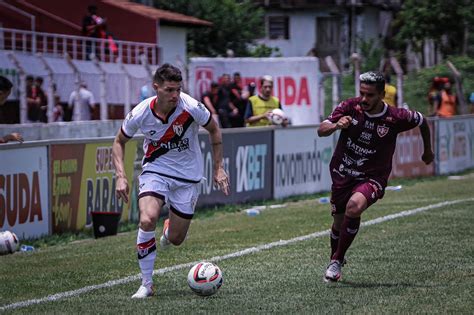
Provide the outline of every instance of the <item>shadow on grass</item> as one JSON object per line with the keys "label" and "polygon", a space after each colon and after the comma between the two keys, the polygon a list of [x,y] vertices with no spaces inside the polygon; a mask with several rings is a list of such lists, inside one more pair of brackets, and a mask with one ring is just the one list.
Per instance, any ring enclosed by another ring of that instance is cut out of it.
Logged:
{"label": "shadow on grass", "polygon": [[421,284],[415,283],[400,282],[390,283],[364,282],[345,281],[343,280],[339,282],[338,281],[337,286],[333,284],[334,287],[342,288],[346,287],[351,288],[397,288],[395,287],[404,288],[422,288],[435,287],[432,285]]}

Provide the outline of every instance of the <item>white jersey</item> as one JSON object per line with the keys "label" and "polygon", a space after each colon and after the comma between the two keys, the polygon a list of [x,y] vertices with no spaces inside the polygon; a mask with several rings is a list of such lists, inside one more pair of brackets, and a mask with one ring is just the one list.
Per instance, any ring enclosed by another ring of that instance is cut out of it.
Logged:
{"label": "white jersey", "polygon": [[203,175],[203,160],[198,139],[199,126],[205,126],[211,121],[211,115],[204,105],[185,93],[180,93],[177,107],[169,113],[165,122],[156,115],[153,109],[156,104],[157,97],[148,98],[137,105],[127,116],[123,122],[121,131],[125,136],[130,138],[138,131],[144,134],[145,138],[143,146],[144,155],[142,163],[144,172],[150,172],[173,178],[190,182],[199,182]]}
{"label": "white jersey", "polygon": [[73,116],[73,120],[78,121],[91,120],[91,114],[90,110],[95,104],[95,100],[93,94],[88,90],[82,87],[79,90],[79,94],[77,91],[73,91],[70,96],[69,101],[69,106],[71,109],[74,105]]}

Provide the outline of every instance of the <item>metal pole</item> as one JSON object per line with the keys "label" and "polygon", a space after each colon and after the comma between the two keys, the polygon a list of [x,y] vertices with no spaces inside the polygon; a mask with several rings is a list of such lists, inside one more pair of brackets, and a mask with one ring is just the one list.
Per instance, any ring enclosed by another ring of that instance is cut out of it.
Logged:
{"label": "metal pole", "polygon": [[20,78],[20,86],[19,90],[20,94],[19,96],[20,100],[20,122],[21,124],[29,122],[27,120],[27,101],[26,80],[26,72],[15,57],[13,53],[9,53],[8,56],[18,70]]}

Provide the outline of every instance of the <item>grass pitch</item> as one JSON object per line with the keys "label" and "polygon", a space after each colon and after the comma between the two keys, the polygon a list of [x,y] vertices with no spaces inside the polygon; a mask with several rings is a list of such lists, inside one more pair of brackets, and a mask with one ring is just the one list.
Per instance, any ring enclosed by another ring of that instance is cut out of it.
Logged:
{"label": "grass pitch", "polygon": [[[195,296],[186,284],[187,267],[155,276],[157,296],[144,300],[138,301],[129,299],[139,286],[139,280],[62,298],[63,293],[135,275],[139,273],[135,249],[136,231],[96,240],[91,239],[67,244],[47,247],[31,253],[19,253],[0,257],[0,313],[144,313],[229,313],[233,314],[266,313],[442,313],[471,314],[474,308],[473,219],[474,200],[438,208],[374,225],[362,227],[347,255],[348,263],[343,269],[343,281],[333,284],[323,284],[322,276],[329,259],[329,238],[324,236],[216,262],[224,272],[224,284],[216,295],[206,298]],[[247,248],[327,230],[332,222],[328,205],[321,205],[314,199],[287,202],[287,207],[266,210],[252,218],[241,212],[218,212],[211,216],[199,216],[193,221],[187,241],[181,246],[165,252],[159,251],[155,269],[167,267],[234,253]],[[469,176],[464,179],[454,181],[441,177],[428,180],[403,181],[403,188],[399,191],[387,191],[384,198],[366,211],[362,222],[380,217],[445,201],[473,198],[474,177]],[[43,298],[58,293],[61,299],[22,307],[2,308],[13,303]]]}

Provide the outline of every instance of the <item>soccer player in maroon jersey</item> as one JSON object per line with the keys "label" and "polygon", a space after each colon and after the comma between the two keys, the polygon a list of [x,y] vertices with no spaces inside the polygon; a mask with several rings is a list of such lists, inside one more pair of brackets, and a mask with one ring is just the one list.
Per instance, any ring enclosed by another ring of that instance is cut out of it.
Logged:
{"label": "soccer player in maroon jersey", "polygon": [[320,137],[330,136],[337,130],[341,130],[338,142],[330,164],[330,171],[332,179],[331,198],[331,204],[333,220],[330,237],[331,249],[331,259],[324,276],[324,281],[338,281],[341,277],[341,268],[345,262],[344,257],[359,229],[362,212],[383,196],[392,167],[392,157],[394,153],[398,133],[414,128],[419,126],[424,145],[424,152],[421,158],[426,164],[430,164],[434,158],[430,138],[430,129],[424,116],[418,112],[389,106],[383,101],[385,81],[384,76],[377,72],[368,72],[360,75],[360,97],[352,98],[342,102],[338,105],[327,119],[320,124],[318,131]]}

